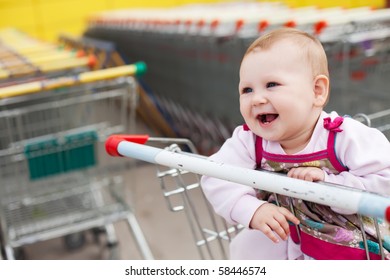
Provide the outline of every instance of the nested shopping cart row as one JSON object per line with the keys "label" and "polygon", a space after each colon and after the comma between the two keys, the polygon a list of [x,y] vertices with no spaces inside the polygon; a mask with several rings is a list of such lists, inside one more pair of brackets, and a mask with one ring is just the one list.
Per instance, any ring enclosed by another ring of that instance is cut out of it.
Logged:
{"label": "nested shopping cart row", "polygon": [[[88,72],[0,88],[0,224],[2,245],[6,259],[14,259],[16,251],[26,245],[58,237],[65,237],[88,230],[96,229],[103,230],[107,235],[108,243],[113,246],[118,241],[115,233],[114,224],[119,221],[126,221],[144,258],[153,258],[131,207],[126,199],[124,174],[127,165],[123,162],[113,161],[104,155],[103,143],[109,134],[127,131],[134,129],[135,113],[137,102],[137,84],[133,76],[145,72],[145,65],[140,63],[120,67]],[[71,238],[67,240],[70,247],[74,245]]]}
{"label": "nested shopping cart row", "polygon": [[51,77],[56,77],[64,75],[77,74],[88,70],[93,67],[96,62],[95,57],[86,55],[75,51],[71,49],[65,49],[56,44],[41,41],[19,30],[10,28],[0,29],[0,87],[10,86],[10,85],[32,81],[40,80]]}
{"label": "nested shopping cart row", "polygon": [[155,9],[147,11],[141,9],[116,11],[99,13],[90,18],[89,25],[85,35],[92,38],[114,41],[125,57],[143,59],[151,68],[145,80],[155,91],[156,101],[167,120],[179,136],[191,139],[203,154],[210,154],[223,143],[225,131],[231,132],[234,127],[243,121],[236,105],[238,96],[237,90],[239,66],[243,55],[251,42],[265,32],[283,26],[298,28],[318,37],[323,44],[328,56],[331,79],[331,96],[326,110],[352,115],[359,113],[371,114],[388,109],[389,99],[387,94],[389,69],[390,10],[365,7],[346,9],[339,7],[320,9],[313,7],[306,7],[291,9],[280,3],[227,3],[223,4],[186,6],[163,10]]}

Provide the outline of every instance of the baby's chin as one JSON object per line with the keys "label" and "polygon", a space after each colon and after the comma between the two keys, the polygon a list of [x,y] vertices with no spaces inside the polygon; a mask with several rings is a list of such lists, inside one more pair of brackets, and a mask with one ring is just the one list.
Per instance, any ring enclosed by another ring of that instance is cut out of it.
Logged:
{"label": "baby's chin", "polygon": [[279,137],[267,136],[259,136],[263,139],[267,141],[274,142],[280,142],[281,139]]}
{"label": "baby's chin", "polygon": [[279,142],[281,140],[280,137],[279,137],[275,135],[269,134],[271,133],[266,133],[258,129],[257,130],[255,129],[254,131],[252,130],[253,133],[265,140],[275,142]]}
{"label": "baby's chin", "polygon": [[280,136],[275,134],[276,133],[270,131],[266,131],[257,123],[251,123],[250,125],[248,121],[247,124],[249,128],[252,132],[253,133],[258,136],[265,140],[274,142],[278,142],[282,140]]}

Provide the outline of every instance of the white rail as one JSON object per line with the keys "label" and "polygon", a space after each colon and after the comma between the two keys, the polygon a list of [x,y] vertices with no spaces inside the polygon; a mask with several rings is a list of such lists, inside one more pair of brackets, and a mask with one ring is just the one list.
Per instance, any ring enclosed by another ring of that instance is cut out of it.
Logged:
{"label": "white rail", "polygon": [[390,198],[376,194],[339,185],[327,183],[315,183],[287,177],[272,173],[243,168],[213,161],[194,155],[187,153],[178,153],[137,143],[145,143],[147,140],[136,143],[128,141],[130,137],[115,135],[108,138],[106,142],[106,149],[109,154],[113,156],[121,156],[128,157],[152,163],[185,170],[198,174],[209,176],[254,187],[259,189],[313,202],[333,207],[349,210],[363,215],[381,218],[385,218],[390,222]]}

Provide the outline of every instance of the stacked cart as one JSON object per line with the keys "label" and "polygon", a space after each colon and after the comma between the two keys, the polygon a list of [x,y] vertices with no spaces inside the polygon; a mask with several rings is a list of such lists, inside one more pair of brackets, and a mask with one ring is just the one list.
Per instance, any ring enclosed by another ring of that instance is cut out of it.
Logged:
{"label": "stacked cart", "polygon": [[60,48],[60,46],[55,44],[40,41],[30,36],[15,29],[2,29],[0,32],[0,87],[31,81],[41,80],[41,79],[69,74],[76,74],[90,69],[94,62],[94,58],[72,51],[74,50]]}
{"label": "stacked cart", "polygon": [[82,232],[89,230],[106,233],[109,246],[115,245],[117,241],[114,224],[119,221],[126,221],[143,258],[150,259],[152,255],[131,207],[125,199],[124,191],[125,181],[124,176],[127,166],[125,162],[113,161],[105,156],[102,144],[109,134],[130,131],[134,128],[135,114],[138,99],[136,82],[133,76],[145,72],[146,66],[141,63],[94,71],[80,71],[79,64],[68,67],[69,63],[53,77],[45,77],[41,70],[39,79],[25,81],[26,75],[20,75],[9,85],[0,88],[0,233],[3,254],[8,259],[14,259],[18,251],[26,245],[63,236],[70,249],[82,245],[83,237]]}

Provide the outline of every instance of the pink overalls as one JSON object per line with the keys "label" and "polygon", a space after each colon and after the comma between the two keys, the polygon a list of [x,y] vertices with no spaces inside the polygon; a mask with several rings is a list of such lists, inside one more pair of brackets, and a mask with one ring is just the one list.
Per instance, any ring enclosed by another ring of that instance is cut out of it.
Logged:
{"label": "pink overalls", "polygon": [[[363,237],[360,228],[360,223],[357,214],[347,215],[343,215],[333,211],[330,207],[298,199],[278,195],[277,197],[280,204],[290,210],[292,209],[300,222],[298,232],[295,226],[291,226],[291,237],[295,243],[300,244],[301,251],[306,255],[315,259],[324,259],[328,260],[345,259],[350,259],[361,260],[366,259],[366,253],[364,249]],[[280,172],[287,173],[291,168],[298,167],[316,167],[320,168],[329,174],[338,174],[344,171],[348,171],[347,167],[339,161],[335,152],[335,145],[337,133],[343,132],[340,127],[343,122],[343,117],[337,117],[332,122],[330,118],[324,118],[324,128],[328,130],[329,134],[326,149],[315,153],[299,155],[288,155],[274,154],[263,151],[262,144],[262,138],[256,136],[256,160],[258,168],[274,172]],[[379,246],[373,218],[367,217],[363,217],[363,222],[368,242],[368,247],[371,259],[380,259],[379,250]],[[390,243],[390,236],[389,229],[383,221],[378,219],[378,223],[382,238],[385,237],[382,241],[385,254],[389,259]],[[275,202],[275,195],[264,191],[258,191],[258,198],[264,200],[271,202]],[[244,125],[244,130],[249,130],[248,126]]]}

